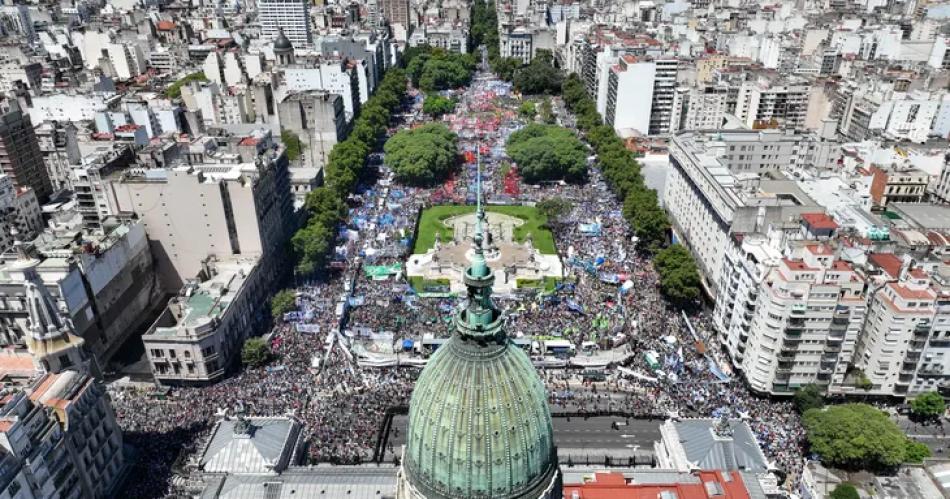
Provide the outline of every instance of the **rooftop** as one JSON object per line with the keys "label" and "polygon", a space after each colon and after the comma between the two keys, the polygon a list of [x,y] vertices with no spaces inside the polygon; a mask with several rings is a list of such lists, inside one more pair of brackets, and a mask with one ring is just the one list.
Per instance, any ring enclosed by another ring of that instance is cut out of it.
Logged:
{"label": "rooftop", "polygon": [[[185,285],[181,294],[170,301],[169,308],[170,314],[164,314],[146,336],[199,336],[215,327],[218,320],[226,314],[229,306],[242,291],[247,278],[257,265],[259,258],[245,257],[239,259],[229,259],[213,262],[210,267],[212,275],[200,282],[192,281]],[[162,320],[168,316],[174,323],[169,325]]]}
{"label": "rooftop", "polygon": [[751,496],[740,473],[735,471],[728,473],[720,471],[702,471],[692,474],[671,472],[660,474],[638,473],[628,474],[614,471],[612,472],[598,472],[584,479],[584,483],[572,483],[565,480],[564,497],[580,499],[708,499],[712,498],[731,499],[747,499]]}
{"label": "rooftop", "polygon": [[205,472],[214,473],[258,473],[265,474],[278,473],[289,465],[297,448],[300,435],[300,425],[296,420],[286,417],[253,417],[244,419],[233,418],[223,419],[217,423],[211,436],[200,457],[200,465]]}

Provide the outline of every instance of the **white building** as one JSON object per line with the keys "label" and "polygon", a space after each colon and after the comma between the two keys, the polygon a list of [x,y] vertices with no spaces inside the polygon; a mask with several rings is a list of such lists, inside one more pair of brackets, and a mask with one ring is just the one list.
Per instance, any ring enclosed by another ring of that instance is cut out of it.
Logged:
{"label": "white building", "polygon": [[807,244],[794,249],[773,268],[759,284],[752,311],[747,308],[741,314],[751,316],[746,340],[739,336],[734,353],[729,346],[733,358],[741,358],[740,369],[753,390],[771,394],[788,393],[801,386],[813,383],[833,389],[843,384],[864,322],[866,307],[863,291],[864,281],[851,264],[837,258],[830,246],[823,244]]}
{"label": "white building", "polygon": [[675,231],[694,254],[712,295],[717,296],[723,257],[733,232],[743,233],[764,232],[770,223],[795,219],[801,214],[821,210],[811,198],[782,173],[803,165],[820,165],[827,160],[827,143],[817,142],[813,136],[795,134],[774,130],[755,131],[682,132],[674,136],[670,144],[670,165],[664,192],[663,204],[669,212]]}
{"label": "white building", "polygon": [[777,128],[797,130],[804,129],[808,106],[810,90],[810,85],[802,81],[785,81],[777,77],[758,76],[755,80],[743,83],[739,90],[735,112],[736,116],[749,128],[755,129],[766,128]]}
{"label": "white building", "polygon": [[303,0],[257,0],[258,20],[261,26],[261,39],[267,43],[275,39],[282,30],[285,36],[291,41],[295,49],[299,50],[311,47],[313,43],[310,27],[309,8],[310,2]]}
{"label": "white building", "polygon": [[179,289],[185,281],[197,275],[208,256],[262,256],[263,274],[269,279],[277,279],[284,257],[283,248],[294,226],[287,157],[283,147],[278,147],[269,131],[260,130],[249,136],[232,138],[228,149],[218,148],[212,138],[204,137],[187,146],[190,164],[124,172],[109,178],[108,192],[118,213],[134,214],[143,222],[163,279],[168,289]]}
{"label": "white building", "polygon": [[650,134],[651,112],[652,108],[654,84],[656,77],[656,64],[652,61],[641,61],[631,55],[623,55],[619,60],[617,64],[612,66],[609,71],[604,119],[605,123],[613,127],[617,133],[622,133],[632,130],[643,136]]}
{"label": "white building", "polygon": [[128,80],[143,74],[147,70],[146,59],[141,49],[138,44],[120,43],[110,43],[107,47],[108,60],[111,64],[115,77],[121,80]]}
{"label": "white building", "polygon": [[873,394],[902,396],[941,387],[950,377],[950,298],[946,288],[940,289],[925,270],[919,267],[908,270],[894,269],[881,277],[887,281],[874,289],[866,329],[859,345],[858,363],[872,386],[868,392]]}

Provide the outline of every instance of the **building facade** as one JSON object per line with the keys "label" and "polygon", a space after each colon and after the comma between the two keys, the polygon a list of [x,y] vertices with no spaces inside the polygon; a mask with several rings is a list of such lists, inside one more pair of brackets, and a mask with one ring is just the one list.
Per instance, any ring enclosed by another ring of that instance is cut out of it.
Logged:
{"label": "building facade", "polygon": [[264,327],[267,315],[260,305],[266,300],[268,289],[264,285],[258,258],[230,258],[218,260],[210,256],[197,276],[185,284],[179,295],[171,299],[167,307],[142,338],[155,380],[162,384],[191,385],[210,383],[220,380],[239,359],[244,340]]}

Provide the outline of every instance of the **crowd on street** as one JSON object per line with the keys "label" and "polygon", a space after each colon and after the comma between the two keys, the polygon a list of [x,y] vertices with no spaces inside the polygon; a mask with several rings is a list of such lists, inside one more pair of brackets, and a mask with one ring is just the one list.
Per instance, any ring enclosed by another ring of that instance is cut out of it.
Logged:
{"label": "crowd on street", "polygon": [[[219,415],[241,412],[252,416],[293,415],[304,424],[308,456],[312,462],[361,463],[372,458],[386,410],[407,405],[418,368],[363,368],[353,359],[353,343],[387,337],[397,351],[402,338],[447,337],[452,333],[451,319],[462,300],[448,294],[422,298],[397,270],[409,254],[419,209],[434,203],[472,202],[477,171],[468,151],[480,160],[485,196],[491,202],[520,203],[555,197],[571,201],[572,210],[549,223],[566,275],[553,293],[525,292],[498,297],[496,302],[507,314],[507,331],[514,337],[555,337],[601,350],[622,349],[630,353],[620,369],[608,368],[606,382],[583,381],[577,370],[545,369],[541,373],[549,390],[552,413],[612,411],[647,417],[713,417],[727,410],[734,417],[746,417],[767,456],[792,476],[802,465],[803,426],[789,403],[755,398],[713,354],[719,349],[707,314],[696,310],[686,319],[660,296],[657,274],[648,258],[639,253],[618,205],[595,167],[584,185],[557,184],[542,186],[513,185],[503,146],[509,134],[525,124],[515,111],[519,101],[509,84],[481,74],[460,97],[456,113],[442,118],[459,137],[459,149],[466,159],[458,174],[433,190],[396,185],[382,158],[370,163],[380,171],[376,182],[353,196],[346,228],[341,229],[334,257],[335,273],[298,286],[297,312],[287,320],[278,320],[268,336],[275,360],[261,368],[246,369],[213,386],[177,388],[158,396],[154,390],[112,389],[116,415],[127,440],[140,452],[127,493],[129,497],[159,497],[167,490],[173,466],[194,458]],[[417,95],[408,116],[424,120]],[[369,275],[367,268],[388,269]],[[342,314],[336,304],[345,302]]]}

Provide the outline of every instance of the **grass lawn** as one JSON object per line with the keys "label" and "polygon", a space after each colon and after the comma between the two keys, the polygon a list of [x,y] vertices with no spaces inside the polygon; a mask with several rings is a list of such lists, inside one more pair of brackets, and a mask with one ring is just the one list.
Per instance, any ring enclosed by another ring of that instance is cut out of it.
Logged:
{"label": "grass lawn", "polygon": [[[446,242],[451,241],[453,237],[453,230],[442,223],[446,219],[458,215],[474,212],[476,206],[450,205],[438,205],[423,211],[419,223],[419,229],[413,252],[417,254],[424,253],[433,247],[437,233],[441,235],[441,241]],[[525,206],[486,206],[486,211],[500,213],[516,217],[525,220],[524,224],[514,229],[514,237],[517,242],[524,242],[527,236],[531,234],[534,246],[543,254],[555,254],[556,252],[552,233],[543,226],[547,219],[533,207]]]}

